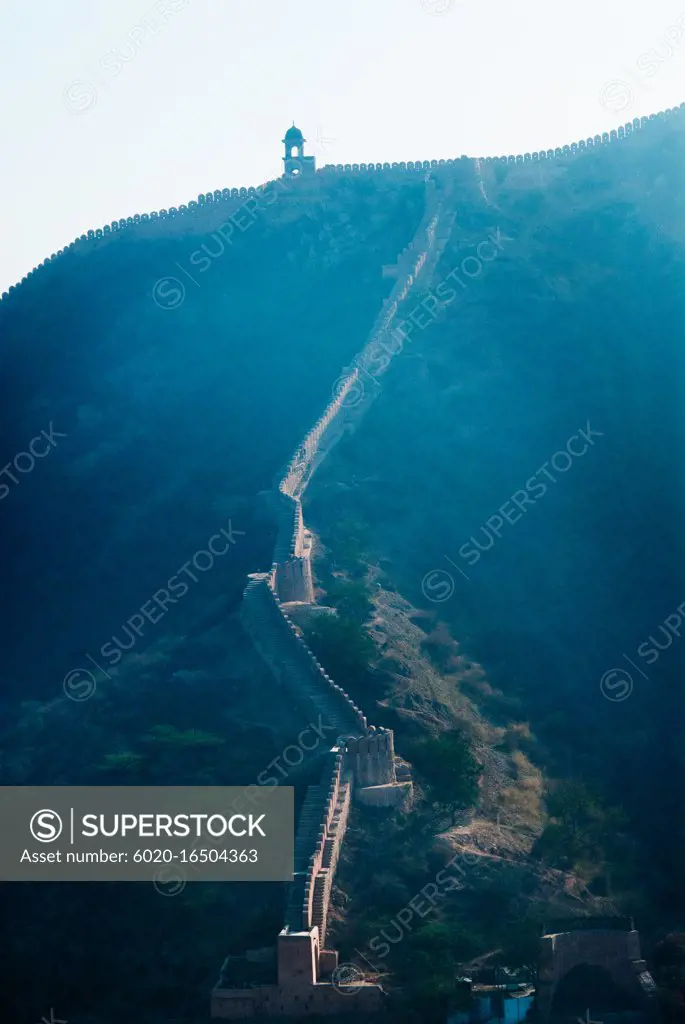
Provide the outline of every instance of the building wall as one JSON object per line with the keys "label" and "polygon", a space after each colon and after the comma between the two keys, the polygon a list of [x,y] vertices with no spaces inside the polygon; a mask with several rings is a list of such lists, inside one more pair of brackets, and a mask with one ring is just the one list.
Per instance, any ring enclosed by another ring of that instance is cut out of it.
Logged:
{"label": "building wall", "polygon": [[362,984],[351,994],[340,992],[331,982],[320,982],[300,992],[280,988],[276,986],[265,986],[243,990],[223,990],[215,989],[212,995],[211,1016],[215,1018],[234,1019],[246,1019],[257,1016],[291,1016],[297,1018],[313,1015],[331,1016],[343,1014],[363,1015],[377,1013],[383,1008],[384,994],[380,986],[368,983]]}
{"label": "building wall", "polygon": [[541,1024],[549,1021],[555,993],[562,979],[573,968],[583,964],[603,968],[617,985],[639,1002],[646,1000],[641,977],[645,972],[645,962],[641,957],[639,934],[635,929],[628,930],[617,928],[599,928],[568,931],[543,936],[541,940],[538,983],[536,997],[536,1006]]}

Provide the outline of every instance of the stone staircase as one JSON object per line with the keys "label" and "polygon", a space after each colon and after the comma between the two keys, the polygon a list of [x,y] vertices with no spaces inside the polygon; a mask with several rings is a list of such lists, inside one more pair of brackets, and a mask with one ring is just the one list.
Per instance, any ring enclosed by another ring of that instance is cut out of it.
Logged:
{"label": "stone staircase", "polygon": [[312,926],[317,926],[319,930],[319,935],[322,946],[325,946],[325,932],[330,894],[330,890],[332,885],[332,877],[327,869],[322,869],[315,878],[314,893],[312,911]]}
{"label": "stone staircase", "polygon": [[347,824],[351,798],[351,781],[342,778],[344,757],[334,749],[326,758],[320,785],[309,786],[300,814],[294,848],[294,877],[289,889],[284,924],[285,932],[301,933],[318,927],[320,947],[324,947],[330,896],[338,859]]}
{"label": "stone staircase", "polygon": [[346,828],[351,796],[351,786],[349,782],[341,782],[335,807],[324,844],[322,866],[315,880],[312,914],[312,924],[319,928],[321,947],[325,945],[328,912],[332,886],[340,850]]}
{"label": "stone staircase", "polygon": [[305,886],[309,870],[311,854],[316,845],[320,829],[326,794],[323,786],[309,786],[301,810],[294,845],[294,877],[289,889],[284,924],[286,928],[295,931],[306,930],[309,926],[304,917]]}

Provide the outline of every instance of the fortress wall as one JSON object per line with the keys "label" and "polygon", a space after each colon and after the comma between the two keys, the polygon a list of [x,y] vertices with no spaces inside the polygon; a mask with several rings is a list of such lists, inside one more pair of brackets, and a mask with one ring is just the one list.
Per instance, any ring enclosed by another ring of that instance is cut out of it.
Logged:
{"label": "fortress wall", "polygon": [[[326,796],[318,835],[309,862],[304,888],[304,894],[302,911],[303,929],[310,930],[314,925],[314,902],[316,881],[323,868],[326,847],[340,794],[341,776],[343,768],[343,756],[335,750],[331,755],[330,760],[322,775],[322,782],[326,787]],[[331,881],[328,885],[328,892],[324,899],[324,918],[327,910],[332,880],[331,874]],[[338,838],[338,845],[342,840],[342,833]]]}
{"label": "fortress wall", "polygon": [[[374,324],[366,344],[354,359],[353,366],[358,372],[360,386],[362,391],[369,377],[376,378],[386,371],[392,360],[402,349],[402,332],[394,324],[401,305],[435,266],[449,237],[455,214],[447,202],[440,198],[434,180],[426,182],[426,210],[415,236],[398,258],[396,283]],[[360,409],[355,419],[369,406],[367,401]]]}
{"label": "fortress wall", "polygon": [[394,737],[392,731],[387,729],[379,729],[363,737],[348,739],[346,746],[346,766],[353,772],[356,788],[396,783],[394,760]]}
{"label": "fortress wall", "polygon": [[278,503],[277,522],[277,535],[273,554],[274,563],[283,562],[292,555],[297,553],[298,541],[301,545],[302,520],[301,505],[299,500],[279,489],[276,498]]}
{"label": "fortress wall", "polygon": [[[347,695],[327,675],[281,609],[280,603],[294,601],[313,603],[314,593],[308,536],[303,523],[301,497],[315,470],[346,430],[354,426],[369,403],[360,376],[372,370],[374,378],[386,370],[392,358],[402,347],[391,348],[387,342],[400,306],[427,268],[430,253],[432,266],[449,236],[449,230],[438,230],[444,220],[452,222],[455,215],[440,201],[435,183],[429,179],[426,183],[426,208],[414,236],[398,257],[398,276],[372,327],[366,343],[355,359],[356,364],[344,370],[334,387],[334,397],[297,448],[276,488],[278,508],[278,527],[269,587],[264,577],[262,585],[289,626],[298,648],[296,657],[291,656],[292,668],[285,682],[299,691],[324,683],[321,701],[328,704],[334,693],[335,714],[351,733],[367,731],[366,720]],[[376,766],[368,775],[378,780],[368,785],[395,783],[392,753],[365,752],[365,760],[376,758]],[[260,634],[263,628],[274,631],[273,614],[261,618],[250,614],[251,604],[245,611],[245,618],[257,646],[263,651],[268,645]],[[276,672],[283,671],[283,660],[266,657]],[[245,595],[251,594],[254,584],[248,584]],[[304,657],[308,661],[307,672],[303,664]]]}
{"label": "fortress wall", "polygon": [[279,600],[283,602],[297,601],[311,604],[314,599],[314,590],[310,560],[310,538],[304,526],[301,501],[278,489],[277,498],[279,508],[277,516],[277,533],[272,566],[273,584]]}
{"label": "fortress wall", "polygon": [[540,939],[539,974],[536,998],[536,1006],[540,1021],[547,1022],[550,1018],[554,996],[559,985],[567,973],[579,965],[597,966],[607,971],[616,985],[632,996],[648,1010],[649,995],[653,993],[653,981],[650,986],[644,983],[646,965],[641,956],[639,934],[635,929],[582,929],[545,935]]}
{"label": "fortress wall", "polygon": [[326,941],[328,916],[333,885],[338,861],[347,826],[351,801],[351,788],[348,784],[340,786],[337,801],[336,818],[331,822],[324,847],[322,866],[314,881],[314,900],[312,908],[312,922],[318,929],[322,948]]}
{"label": "fortress wall", "polygon": [[366,718],[344,690],[329,677],[284,612],[271,586],[269,574],[253,574],[249,579],[241,606],[240,617],[257,650],[277,678],[298,700],[319,713],[342,734],[363,735],[367,730]]}
{"label": "fortress wall", "polygon": [[[225,188],[199,195],[197,200],[179,206],[118,219],[98,229],[90,230],[41,262],[0,296],[0,305],[14,294],[16,290],[39,270],[81,243],[97,240],[144,223],[195,215],[198,207],[255,197],[277,184],[275,180],[256,187]],[[678,106],[641,118],[636,118],[615,130],[560,147],[516,155],[480,157],[480,161],[518,164],[558,158],[576,154],[621,140],[654,123],[685,114],[685,102]],[[360,174],[379,173],[396,176],[458,166],[473,159],[464,155],[455,159],[447,159],[400,162],[326,165],[315,174],[328,178],[336,174]]]}
{"label": "fortress wall", "polygon": [[274,588],[283,603],[295,602],[308,604],[313,603],[314,595],[314,589],[310,559],[305,556],[297,556],[276,564],[274,575]]}
{"label": "fortress wall", "polygon": [[342,847],[342,843],[348,822],[351,803],[351,788],[349,784],[341,795],[343,796],[341,813],[336,823],[336,829],[335,834],[331,837],[332,841],[331,849],[328,854],[327,866],[332,878],[336,869]]}
{"label": "fortress wall", "polygon": [[367,343],[355,359],[356,364],[343,371],[334,387],[334,395],[327,407],[297,448],[277,486],[280,503],[277,534],[272,571],[276,593],[281,602],[294,601],[312,603],[315,597],[311,568],[310,551],[302,516],[301,497],[315,470],[329,452],[363,411],[359,406],[358,395],[364,393],[364,383],[360,379],[360,372],[366,373],[373,367],[375,376],[386,369],[390,361],[388,344],[379,347],[379,341],[388,336],[399,307],[425,267],[428,253],[435,244],[440,206],[434,181],[426,181],[426,209],[413,238],[398,256],[396,281],[373,324]]}
{"label": "fortress wall", "polygon": [[278,489],[283,495],[299,499],[316,465],[318,465],[317,456],[322,449],[330,450],[330,441],[340,433],[340,423],[336,418],[345,405],[345,401],[354,384],[357,374],[353,372],[336,382],[335,395],[319,418],[298,447],[287,466],[283,477],[278,485]]}
{"label": "fortress wall", "polygon": [[[295,451],[278,486],[281,493],[299,499],[317,466],[344,433],[346,424],[350,419],[350,409],[356,405],[356,390],[361,373],[377,359],[376,349],[378,340],[389,332],[400,305],[419,276],[426,263],[428,253],[435,242],[440,209],[435,183],[429,180],[426,184],[426,209],[413,238],[399,255],[397,260],[398,274],[390,294],[385,300],[373,324],[365,345],[355,358],[352,366],[345,369],[335,384],[333,397],[323,413]],[[295,512],[290,549],[291,555],[296,552],[301,509]]]}
{"label": "fortress wall", "polygon": [[327,860],[326,848],[331,839],[331,830],[337,803],[341,794],[341,779],[343,767],[343,756],[334,748],[326,758],[319,785],[309,787],[300,814],[295,841],[295,879],[291,885],[285,921],[285,930],[290,933],[311,930],[314,926],[314,895],[317,878]]}
{"label": "fortress wall", "polygon": [[[100,228],[90,230],[75,239],[63,248],[52,254],[26,274],[17,285],[10,286],[7,292],[3,292],[0,301],[4,301],[24,283],[41,269],[72,250],[83,250],[86,243],[93,243],[136,227],[140,230],[140,226],[187,218],[189,224],[194,224],[203,207],[220,206],[222,215],[229,216],[237,211],[250,199],[255,201],[267,194],[278,186],[283,187],[282,180],[278,179],[255,187],[229,188],[199,195],[197,201],[193,200],[186,204],[118,219]],[[273,200],[266,205],[272,205]]]}
{"label": "fortress wall", "polygon": [[[411,790],[411,782],[397,783],[392,730],[370,728],[364,716],[343,690],[324,671],[280,605],[283,600],[313,600],[308,535],[303,522],[301,497],[316,467],[360,415],[356,392],[362,375],[376,358],[379,340],[388,336],[401,304],[427,268],[430,253],[436,260],[450,230],[438,231],[444,212],[434,181],[426,181],[426,210],[412,240],[398,256],[396,281],[372,327],[367,343],[357,357],[357,364],[343,372],[334,387],[334,397],[298,447],[275,488],[276,496],[277,535],[271,572],[250,575],[239,615],[255,646],[272,671],[303,703],[311,703],[338,729],[345,756],[335,746],[320,787],[310,787],[300,817],[296,839],[296,867],[278,948],[279,999],[293,986],[306,982],[304,997],[310,1000],[320,971],[318,939],[325,941],[331,892],[350,807],[350,780],[354,777],[358,791],[377,787],[364,802],[379,806],[398,806],[406,802]],[[229,993],[220,994],[225,1006],[214,999],[212,1013],[218,1016],[231,1014]],[[316,823],[316,802],[321,788],[326,793],[320,817]],[[384,345],[385,362],[378,368],[381,373],[390,361],[389,349]],[[311,843],[306,871],[299,865]]]}
{"label": "fortress wall", "polygon": [[661,122],[676,115],[683,116],[685,112],[685,102],[677,106],[661,111],[648,117],[636,118],[615,130],[559,147],[515,155],[493,156],[474,158],[463,155],[459,158],[385,163],[353,164],[329,164],[320,169],[320,173],[328,174],[391,173],[397,174],[423,172],[445,167],[452,167],[477,158],[485,162],[519,163],[557,158],[584,152],[589,149],[619,141],[654,122]]}

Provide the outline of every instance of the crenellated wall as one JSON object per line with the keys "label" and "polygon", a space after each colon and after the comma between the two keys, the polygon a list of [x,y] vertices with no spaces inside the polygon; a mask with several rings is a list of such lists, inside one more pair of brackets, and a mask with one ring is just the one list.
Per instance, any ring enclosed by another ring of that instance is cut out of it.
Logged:
{"label": "crenellated wall", "polygon": [[322,414],[297,448],[286,468],[284,475],[278,485],[280,493],[298,501],[314,471],[325,455],[344,434],[344,412],[346,408],[346,401],[355,384],[358,374],[358,370],[353,370],[336,383],[335,395]]}
{"label": "crenellated wall", "polygon": [[317,926],[321,946],[325,944],[328,908],[332,883],[349,812],[351,783],[348,777],[343,779],[344,755],[334,750],[331,754],[331,759],[322,776],[322,783],[325,788],[325,797],[319,830],[308,862],[301,899],[301,917],[298,930],[307,931]]}
{"label": "crenellated wall", "polygon": [[[223,975],[212,995],[212,1016],[235,1019],[253,1013],[282,1014],[292,1009],[296,991],[299,1012],[342,1012],[349,1008],[338,1002],[339,991],[328,981],[337,964],[337,952],[324,949],[331,892],[353,792],[360,803],[387,807],[409,805],[413,786],[405,772],[398,782],[392,730],[372,727],[347,694],[325,672],[288,617],[282,604],[314,602],[311,572],[311,538],[303,522],[301,498],[317,466],[347,430],[356,426],[364,406],[355,399],[361,376],[374,368],[374,377],[385,371],[397,350],[386,343],[401,304],[424,274],[436,265],[455,216],[438,197],[435,182],[427,177],[425,212],[410,244],[399,254],[393,275],[395,283],[373,324],[368,339],[351,366],[337,379],[332,400],[298,447],[265,502],[275,516],[277,531],[271,572],[250,574],[239,616],[254,645],[274,675],[304,709],[316,710],[338,731],[338,738],[319,786],[309,787],[300,815],[295,842],[295,864],[283,929],[277,944],[278,984],[250,990],[232,988]],[[357,990],[360,1009],[380,1010],[380,987],[362,983]]]}
{"label": "crenellated wall", "polygon": [[394,764],[394,737],[391,730],[380,730],[368,735],[348,740],[346,748],[347,763],[355,778],[358,785],[364,787],[383,785],[395,781],[394,774],[388,768]]}
{"label": "crenellated wall", "polygon": [[311,536],[304,526],[301,503],[299,499],[279,489],[276,493],[277,521],[277,535],[272,566],[272,585],[280,600],[287,603],[294,602],[309,604],[314,602],[314,591],[311,567]]}
{"label": "crenellated wall", "polygon": [[324,165],[320,173],[412,172],[431,170],[440,167],[449,167],[464,161],[477,159],[483,162],[498,162],[512,164],[518,164],[531,161],[550,160],[560,157],[579,154],[589,149],[612,143],[630,136],[635,132],[650,125],[650,123],[663,121],[675,115],[683,116],[685,112],[685,102],[673,108],[669,108],[648,117],[637,118],[614,130],[563,146],[515,155],[478,157],[472,158],[465,155],[455,159],[447,159],[384,163],[338,164]]}
{"label": "crenellated wall", "polygon": [[412,239],[397,257],[395,282],[372,326],[365,344],[335,383],[334,395],[321,416],[297,448],[277,486],[279,493],[294,503],[287,513],[279,516],[274,573],[275,585],[281,599],[287,600],[280,587],[279,566],[288,558],[301,557],[305,533],[301,512],[301,497],[315,470],[328,453],[346,432],[357,426],[364,405],[358,400],[359,389],[363,390],[364,378],[380,376],[388,367],[398,348],[392,344],[391,333],[400,305],[423,274],[434,266],[450,232],[440,230],[441,219],[453,222],[454,214],[440,198],[434,181],[427,177],[424,214]]}
{"label": "crenellated wall", "polygon": [[249,576],[240,611],[240,618],[257,651],[283,686],[310,715],[313,709],[336,729],[339,736],[366,734],[367,719],[344,690],[330,678],[306,644],[295,626],[284,612],[271,584],[271,575],[257,573]]}
{"label": "crenellated wall", "polygon": [[39,270],[74,249],[86,243],[108,238],[142,224],[195,216],[199,208],[216,204],[226,204],[227,209],[238,210],[249,199],[255,200],[266,195],[280,184],[280,179],[255,187],[227,188],[198,196],[197,201],[193,200],[178,207],[172,207],[119,219],[94,230],[89,230],[55,253],[45,259],[25,275],[17,285],[10,286],[7,292],[3,292],[0,301],[4,301]]}
{"label": "crenellated wall", "polygon": [[[274,1016],[345,1013],[351,1011],[348,994],[332,983],[338,963],[338,953],[325,947],[331,891],[349,814],[352,782],[344,754],[336,747],[327,755],[319,785],[309,787],[301,811],[295,838],[294,877],[289,889],[284,926],[278,937],[276,949],[277,979],[274,983],[245,988],[232,986],[225,974],[226,962],[219,982],[212,993],[211,1017],[238,1019],[257,1015]],[[354,993],[354,1011],[376,1012],[382,1009],[383,993],[379,985],[361,981]]]}
{"label": "crenellated wall", "polygon": [[355,428],[366,406],[357,399],[364,390],[364,381],[360,378],[377,377],[386,370],[394,354],[390,334],[399,307],[424,271],[436,263],[449,232],[439,232],[438,227],[443,210],[434,181],[429,178],[426,182],[426,204],[423,216],[413,238],[397,257],[395,283],[374,322],[366,343],[350,367],[346,368],[336,382],[333,397],[322,414],[297,448],[276,487],[279,499],[273,503],[277,511],[277,536],[272,569],[272,582],[279,599],[284,602],[313,603],[314,595],[310,560],[311,538],[303,523],[301,498],[314,472],[328,453],[347,431]]}
{"label": "crenellated wall", "polygon": [[[318,169],[312,179],[322,175],[329,178],[332,174],[409,173],[432,171],[437,168],[454,167],[476,159],[486,163],[490,162],[513,164],[551,160],[584,153],[588,150],[624,139],[656,122],[662,122],[672,117],[685,115],[685,102],[676,107],[630,121],[614,130],[560,147],[513,155],[472,158],[462,154],[460,158],[386,163],[330,164]],[[82,243],[97,240],[150,221],[172,219],[191,215],[200,207],[217,203],[234,202],[239,199],[246,200],[274,187],[280,179],[257,186],[217,189],[179,206],[122,218],[96,229],[87,232],[37,265],[15,285],[10,286],[0,297],[0,305],[39,270]]]}

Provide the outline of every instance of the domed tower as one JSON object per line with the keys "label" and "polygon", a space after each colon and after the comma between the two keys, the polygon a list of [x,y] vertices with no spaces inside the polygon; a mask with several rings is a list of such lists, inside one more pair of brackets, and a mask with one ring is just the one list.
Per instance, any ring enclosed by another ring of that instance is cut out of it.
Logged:
{"label": "domed tower", "polygon": [[286,177],[294,177],[315,172],[315,160],[313,156],[304,156],[304,144],[306,140],[299,128],[297,128],[294,123],[286,132],[282,141],[285,145],[284,166],[284,173]]}

